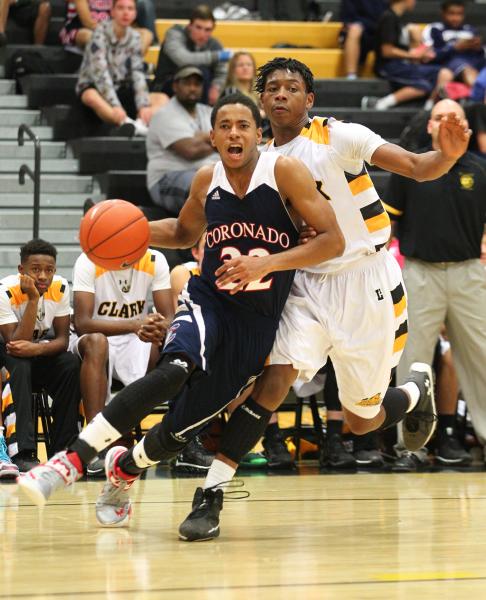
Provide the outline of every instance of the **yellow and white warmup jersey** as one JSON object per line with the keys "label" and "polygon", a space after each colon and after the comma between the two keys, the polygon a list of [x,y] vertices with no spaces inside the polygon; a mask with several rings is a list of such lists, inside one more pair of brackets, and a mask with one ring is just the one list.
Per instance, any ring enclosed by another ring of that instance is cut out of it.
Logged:
{"label": "yellow and white warmup jersey", "polygon": [[[55,275],[51,284],[47,290],[39,299],[36,322],[34,329],[33,341],[39,341],[46,337],[52,326],[54,318],[70,315],[70,307],[69,284],[65,278]],[[21,322],[28,301],[28,296],[22,292],[20,285],[20,278],[18,273],[4,278],[0,280],[0,325]]]}
{"label": "yellow and white warmup jersey", "polygon": [[265,151],[274,151],[301,159],[312,173],[319,191],[329,199],[334,210],[346,242],[346,247],[342,256],[304,269],[316,273],[333,273],[349,267],[355,261],[367,255],[374,254],[386,244],[390,235],[390,221],[366,168],[365,162],[370,163],[374,151],[387,142],[369,129],[359,124],[341,122],[333,118],[314,117],[302,130],[298,136],[286,144],[275,147],[273,140],[266,146]]}
{"label": "yellow and white warmup jersey", "polygon": [[170,288],[169,266],[163,254],[150,248],[141,259],[128,269],[116,271],[112,271],[99,267],[89,260],[85,253],[79,256],[74,266],[73,279],[73,291],[88,292],[95,294],[95,301],[93,319],[102,319],[106,320],[135,319],[147,314],[147,295],[151,292]]}

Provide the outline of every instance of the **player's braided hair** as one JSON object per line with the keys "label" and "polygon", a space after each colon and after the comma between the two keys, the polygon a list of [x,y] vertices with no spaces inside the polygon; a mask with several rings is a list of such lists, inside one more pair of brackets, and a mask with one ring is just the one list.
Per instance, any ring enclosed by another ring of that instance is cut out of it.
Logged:
{"label": "player's braided hair", "polygon": [[31,240],[23,245],[20,249],[20,255],[21,263],[25,263],[26,259],[30,256],[35,255],[45,255],[53,257],[55,261],[57,257],[57,250],[51,243],[39,238]]}
{"label": "player's braided hair", "polygon": [[270,74],[277,70],[286,70],[294,73],[298,73],[301,75],[306,87],[306,92],[310,93],[314,91],[314,78],[310,69],[303,63],[295,59],[290,58],[276,57],[260,67],[259,66],[255,87],[256,91],[260,93],[264,92],[267,79]]}

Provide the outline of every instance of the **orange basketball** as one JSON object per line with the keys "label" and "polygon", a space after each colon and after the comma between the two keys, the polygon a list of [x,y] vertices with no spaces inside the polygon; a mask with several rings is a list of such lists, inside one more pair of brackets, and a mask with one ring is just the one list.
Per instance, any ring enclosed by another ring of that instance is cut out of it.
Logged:
{"label": "orange basketball", "polygon": [[148,221],[140,209],[131,203],[123,200],[115,199],[101,202],[92,207],[83,218],[80,225],[79,237],[81,247],[91,261],[103,268],[111,270],[118,270],[127,268],[141,258],[145,253],[148,247],[150,234]]}

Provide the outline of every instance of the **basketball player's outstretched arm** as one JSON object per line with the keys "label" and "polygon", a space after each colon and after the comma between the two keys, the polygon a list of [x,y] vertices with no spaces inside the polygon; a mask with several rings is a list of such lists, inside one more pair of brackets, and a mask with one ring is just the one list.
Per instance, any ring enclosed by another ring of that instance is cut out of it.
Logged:
{"label": "basketball player's outstretched arm", "polygon": [[150,246],[175,249],[192,247],[206,230],[207,222],[204,209],[207,192],[212,179],[213,165],[207,165],[198,170],[193,179],[188,197],[179,214],[178,218],[169,218],[149,223],[151,233],[150,240]]}
{"label": "basketball player's outstretched arm", "polygon": [[315,182],[309,170],[298,158],[282,156],[276,161],[275,172],[275,179],[282,198],[287,199],[296,214],[317,232],[317,236],[305,244],[277,253],[262,257],[242,256],[225,262],[216,272],[218,286],[230,283],[237,283],[231,294],[237,293],[243,286],[272,272],[302,268],[328,260],[341,255],[344,250],[345,242],[334,212],[329,203],[317,190]]}
{"label": "basketball player's outstretched arm", "polygon": [[440,177],[449,171],[454,164],[467,150],[471,134],[467,121],[451,113],[443,117],[440,125],[439,140],[440,150],[418,154],[410,152],[394,144],[385,144],[379,147],[373,154],[372,163],[377,166],[388,171],[420,181],[432,180]]}

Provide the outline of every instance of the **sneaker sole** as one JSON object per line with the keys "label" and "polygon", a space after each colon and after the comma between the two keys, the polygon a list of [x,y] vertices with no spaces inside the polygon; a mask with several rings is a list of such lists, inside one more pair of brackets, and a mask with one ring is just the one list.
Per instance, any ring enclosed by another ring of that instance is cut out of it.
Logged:
{"label": "sneaker sole", "polygon": [[444,464],[456,464],[456,465],[460,464],[466,466],[470,465],[472,462],[472,458],[465,459],[448,459],[438,456],[436,456],[436,460],[441,463]]}
{"label": "sneaker sole", "polygon": [[[411,452],[415,452],[426,446],[432,437],[436,429],[437,421],[433,421],[429,434],[420,442],[420,445],[414,444],[415,438],[411,439],[413,440],[408,439],[407,432],[403,425],[402,428],[403,440],[406,448]],[[431,385],[431,412],[437,416],[432,370],[430,366],[424,363],[413,363],[410,368],[411,371],[426,373],[429,377]]]}
{"label": "sneaker sole", "polygon": [[208,536],[210,537],[201,538],[197,538],[191,539],[187,537],[184,537],[180,532],[179,534],[179,538],[181,541],[190,542],[198,542],[209,541],[219,537],[220,532],[219,527],[216,535]]}
{"label": "sneaker sole", "polygon": [[20,475],[17,479],[18,486],[29,498],[33,503],[39,507],[44,507],[47,501],[45,497],[35,484],[28,480],[27,477]]}

